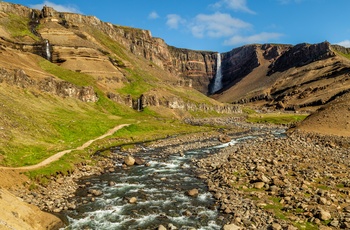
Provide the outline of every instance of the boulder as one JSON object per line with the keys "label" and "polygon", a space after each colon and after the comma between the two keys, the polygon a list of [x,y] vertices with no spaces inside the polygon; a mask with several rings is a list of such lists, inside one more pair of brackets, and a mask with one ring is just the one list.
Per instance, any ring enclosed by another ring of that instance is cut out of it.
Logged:
{"label": "boulder", "polygon": [[91,189],[90,188],[89,193],[95,196],[100,196],[104,193],[100,190],[94,189]]}
{"label": "boulder", "polygon": [[229,136],[225,135],[221,135],[220,137],[219,135],[219,141],[223,143],[227,143],[231,141],[231,138]]}
{"label": "boulder", "polygon": [[198,189],[192,189],[188,191],[187,190],[187,195],[193,197],[194,197],[198,196],[199,192]]}
{"label": "boulder", "polygon": [[129,199],[129,203],[131,204],[135,204],[137,202],[137,198],[135,197],[133,197]]}
{"label": "boulder", "polygon": [[141,165],[145,164],[145,161],[142,159],[138,157],[133,158],[135,159],[135,164],[137,165]]}
{"label": "boulder", "polygon": [[265,185],[265,183],[263,182],[258,182],[254,183],[254,188],[258,189],[262,189]]}
{"label": "boulder", "polygon": [[134,158],[130,156],[126,156],[124,159],[124,163],[128,166],[133,166],[135,163],[135,159]]}
{"label": "boulder", "polygon": [[317,215],[319,219],[324,221],[329,220],[332,218],[331,213],[322,209],[321,208],[318,212],[318,215]]}
{"label": "boulder", "polygon": [[234,224],[228,224],[230,225],[225,225],[223,228],[223,230],[241,230],[241,227],[238,226]]}

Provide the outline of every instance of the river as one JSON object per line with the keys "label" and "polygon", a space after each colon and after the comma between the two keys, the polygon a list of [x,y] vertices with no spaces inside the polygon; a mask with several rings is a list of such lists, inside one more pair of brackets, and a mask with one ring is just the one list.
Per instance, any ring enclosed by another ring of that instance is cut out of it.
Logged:
{"label": "river", "polygon": [[[186,151],[165,157],[161,153],[164,148],[149,148],[140,146],[140,151],[132,156],[143,158],[148,166],[142,165],[134,166],[123,169],[121,163],[116,163],[115,172],[105,174],[82,179],[80,183],[82,188],[77,191],[76,202],[79,204],[75,210],[65,212],[69,225],[64,229],[157,229],[160,224],[170,229],[198,229],[209,230],[222,229],[226,218],[217,211],[214,199],[203,181],[196,176],[192,169],[191,161],[192,157],[197,159],[216,153],[221,149],[229,145],[233,145],[248,138],[254,138],[252,136],[231,139],[230,143],[221,144],[217,142],[215,146]],[[88,191],[92,189],[102,191],[102,195],[98,197],[89,196]],[[187,190],[197,189],[199,193],[194,197],[187,195]],[[128,155],[117,148],[111,150],[117,154]],[[136,203],[130,203],[130,198],[136,198]]]}

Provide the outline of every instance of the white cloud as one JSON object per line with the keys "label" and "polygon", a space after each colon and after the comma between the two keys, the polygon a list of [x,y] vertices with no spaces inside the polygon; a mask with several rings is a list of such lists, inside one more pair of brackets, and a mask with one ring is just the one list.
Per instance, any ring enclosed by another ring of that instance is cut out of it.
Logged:
{"label": "white cloud", "polygon": [[342,41],[336,44],[349,48],[350,48],[350,40],[345,40],[343,41]]}
{"label": "white cloud", "polygon": [[48,1],[44,1],[43,3],[39,4],[29,5],[30,8],[39,9],[41,10],[45,5],[54,8],[56,11],[61,12],[80,13],[81,13],[77,7],[72,5],[61,5],[53,3]]}
{"label": "white cloud", "polygon": [[173,29],[177,29],[179,26],[179,24],[184,24],[186,22],[185,19],[184,19],[180,16],[176,14],[170,14],[168,15],[167,16],[167,20],[166,24],[169,28]]}
{"label": "white cloud", "polygon": [[159,18],[159,16],[157,12],[156,11],[152,11],[149,15],[148,18],[151,19],[155,19]]}
{"label": "white cloud", "polygon": [[248,29],[252,25],[239,19],[233,18],[230,14],[216,13],[211,15],[200,14],[196,16],[193,23],[189,24],[192,34],[196,37],[201,38],[205,36],[217,38],[222,37],[227,37],[236,34],[239,30],[244,29]]}
{"label": "white cloud", "polygon": [[236,35],[227,40],[224,41],[224,45],[230,46],[235,45],[248,44],[263,43],[270,42],[270,40],[274,40],[279,38],[284,35],[283,34],[277,33],[272,33],[262,32],[262,33],[249,36],[244,36]]}
{"label": "white cloud", "polygon": [[255,14],[255,12],[248,8],[246,0],[220,0],[220,1],[214,4],[213,6],[216,8],[223,8],[223,7],[238,11],[247,12],[245,13]]}

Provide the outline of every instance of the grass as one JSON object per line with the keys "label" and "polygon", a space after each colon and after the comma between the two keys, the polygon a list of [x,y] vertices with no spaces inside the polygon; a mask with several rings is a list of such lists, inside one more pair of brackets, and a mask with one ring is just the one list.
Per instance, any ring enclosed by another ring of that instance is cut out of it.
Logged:
{"label": "grass", "polygon": [[48,61],[42,58],[39,62],[40,67],[44,70],[61,79],[65,81],[67,81],[78,86],[94,86],[96,83],[94,78],[90,75],[85,74],[73,71],[63,68]]}
{"label": "grass", "polygon": [[273,203],[269,204],[268,203],[265,207],[264,205],[264,209],[269,210],[274,213],[275,217],[282,220],[286,220],[288,219],[285,214],[282,210],[283,206],[280,202],[281,198],[276,197],[272,197],[270,198]]}
{"label": "grass", "polygon": [[1,88],[0,101],[3,103],[2,114],[4,118],[0,122],[0,126],[5,130],[3,138],[0,139],[0,152],[4,157],[1,165],[12,166],[20,166],[36,164],[51,155],[61,150],[76,148],[87,141],[103,134],[108,130],[121,123],[121,118],[110,113],[103,113],[99,105],[92,103],[85,103],[69,98],[63,99],[53,96],[45,94],[37,97],[30,92],[24,92],[18,89],[14,92],[9,92],[9,89]]}
{"label": "grass", "polygon": [[9,14],[8,19],[4,24],[5,28],[8,30],[12,37],[17,38],[28,36],[34,39],[35,40],[39,40],[39,38],[37,37],[30,31],[28,26],[29,22],[29,18],[20,17],[20,16],[13,14]]}
{"label": "grass", "polygon": [[284,125],[291,124],[302,121],[303,120],[309,115],[305,114],[282,114],[278,113],[258,114],[253,114],[255,113],[248,115],[247,120],[247,122],[256,123],[262,123],[279,124],[281,125],[282,124]]}
{"label": "grass", "polygon": [[294,223],[294,226],[298,228],[300,230],[318,230],[319,228],[316,224],[309,222],[305,222],[307,223]]}
{"label": "grass", "polygon": [[350,54],[346,54],[338,51],[336,51],[338,54],[348,59],[350,59]]}
{"label": "grass", "polygon": [[118,90],[118,93],[126,95],[129,95],[138,97],[142,94],[150,90],[153,86],[148,82],[144,79],[150,79],[140,74],[139,74],[135,71],[131,70],[127,70],[129,71],[129,75],[128,73],[127,78],[129,81],[124,87]]}

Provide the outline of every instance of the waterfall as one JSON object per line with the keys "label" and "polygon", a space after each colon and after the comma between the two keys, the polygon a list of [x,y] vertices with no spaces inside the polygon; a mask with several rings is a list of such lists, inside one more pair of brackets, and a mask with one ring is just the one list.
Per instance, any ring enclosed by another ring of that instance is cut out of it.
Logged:
{"label": "waterfall", "polygon": [[212,91],[213,94],[223,88],[222,81],[222,77],[221,60],[221,54],[219,53],[217,53],[217,68],[213,86]]}
{"label": "waterfall", "polygon": [[46,38],[45,43],[45,45],[46,59],[50,61],[51,61],[51,55],[50,44],[48,40]]}
{"label": "waterfall", "polygon": [[137,111],[141,111],[142,109],[141,98],[138,98],[137,101]]}

